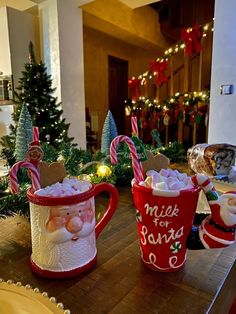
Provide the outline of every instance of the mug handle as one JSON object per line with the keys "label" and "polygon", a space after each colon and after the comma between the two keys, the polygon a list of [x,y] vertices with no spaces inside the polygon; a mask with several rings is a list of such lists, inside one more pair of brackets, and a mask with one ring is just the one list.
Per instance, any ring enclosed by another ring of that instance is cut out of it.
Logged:
{"label": "mug handle", "polygon": [[102,217],[96,225],[95,228],[95,234],[97,239],[101,232],[112,217],[118,204],[118,200],[119,196],[117,189],[111,184],[104,182],[101,183],[94,186],[94,197],[100,193],[100,192],[105,191],[109,192],[110,196],[110,199],[109,204],[104,213]]}

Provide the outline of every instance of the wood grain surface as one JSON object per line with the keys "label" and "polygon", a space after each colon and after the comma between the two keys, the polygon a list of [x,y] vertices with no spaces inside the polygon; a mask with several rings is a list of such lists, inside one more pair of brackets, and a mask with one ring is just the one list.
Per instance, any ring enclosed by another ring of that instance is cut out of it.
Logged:
{"label": "wood grain surface", "polygon": [[[29,260],[31,252],[30,226],[28,221],[19,216],[0,220],[0,277],[6,280],[11,279],[15,281],[20,281],[24,284],[28,283],[33,287],[37,287],[42,291],[47,291],[50,296],[55,296],[59,302],[63,302],[66,308],[70,309],[72,314],[107,313],[120,313],[124,314],[133,313],[189,313],[193,314],[206,313],[213,301],[216,307],[212,313],[216,313],[219,305],[226,311],[217,313],[226,313],[230,306],[231,299],[236,296],[235,287],[235,266],[236,244],[224,249],[193,251],[188,251],[187,261],[184,267],[179,271],[171,273],[161,273],[150,270],[143,265],[140,258],[138,239],[135,220],[135,211],[130,187],[119,189],[120,195],[119,205],[115,214],[98,239],[97,243],[98,253],[97,265],[92,269],[76,278],[63,280],[54,280],[42,278],[30,271]],[[101,208],[106,206],[108,200],[105,195],[96,199],[97,207],[101,212]],[[225,298],[230,288],[231,298]]]}

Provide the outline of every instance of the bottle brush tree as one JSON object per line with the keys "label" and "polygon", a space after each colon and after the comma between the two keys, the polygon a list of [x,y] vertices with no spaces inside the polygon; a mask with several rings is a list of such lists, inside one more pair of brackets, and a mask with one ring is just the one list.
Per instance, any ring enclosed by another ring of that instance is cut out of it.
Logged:
{"label": "bottle brush tree", "polygon": [[28,109],[25,103],[23,103],[17,127],[16,134],[16,140],[15,151],[16,161],[23,160],[24,160],[27,152],[28,146],[28,145],[33,139],[33,129],[31,117],[29,113]]}
{"label": "bottle brush tree", "polygon": [[112,114],[110,110],[109,110],[106,117],[103,127],[101,141],[101,152],[105,154],[105,155],[109,155],[110,153],[110,145],[112,141],[118,134],[116,125]]}

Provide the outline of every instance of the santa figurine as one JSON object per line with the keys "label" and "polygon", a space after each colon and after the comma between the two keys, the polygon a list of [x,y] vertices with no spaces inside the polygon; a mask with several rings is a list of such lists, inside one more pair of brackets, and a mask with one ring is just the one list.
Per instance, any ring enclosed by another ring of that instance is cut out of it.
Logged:
{"label": "santa figurine", "polygon": [[187,243],[187,247],[190,249],[218,248],[222,248],[230,245],[234,243],[235,239],[236,215],[236,191],[227,192],[219,196],[218,195],[212,183],[206,176],[202,175],[197,175],[192,178],[193,183],[201,187],[205,193],[211,210],[211,215],[209,215],[201,222],[200,226],[193,227],[191,233],[188,238]]}

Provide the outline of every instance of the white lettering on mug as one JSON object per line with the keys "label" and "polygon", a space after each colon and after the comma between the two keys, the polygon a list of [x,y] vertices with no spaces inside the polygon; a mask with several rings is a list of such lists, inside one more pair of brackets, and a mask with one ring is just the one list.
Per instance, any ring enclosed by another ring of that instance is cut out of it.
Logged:
{"label": "white lettering on mug", "polygon": [[179,208],[178,208],[176,203],[173,208],[172,204],[171,206],[170,204],[166,209],[162,204],[162,208],[158,214],[158,210],[160,208],[156,205],[152,207],[147,203],[144,206],[144,207],[146,210],[146,215],[154,216],[159,219],[160,218],[164,218],[168,217],[169,218],[173,217],[177,217],[179,212]]}
{"label": "white lettering on mug", "polygon": [[184,232],[184,226],[183,226],[177,230],[176,230],[172,228],[167,231],[169,233],[167,234],[163,234],[158,232],[156,238],[155,235],[153,233],[149,233],[148,230],[148,229],[144,224],[142,227],[141,233],[143,237],[141,240],[142,245],[146,245],[147,243],[155,245],[157,244],[168,243],[172,240],[175,240],[183,236]]}

